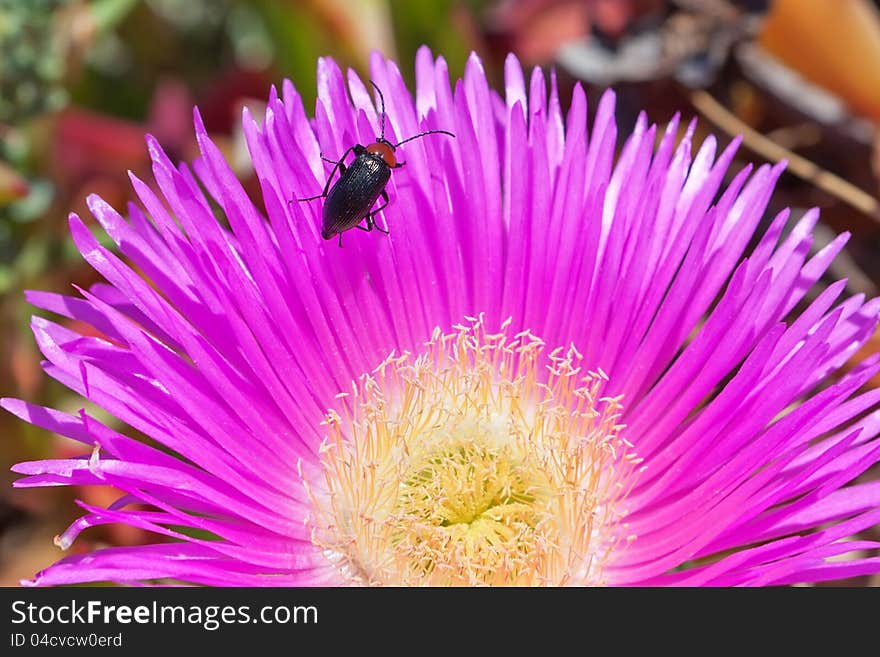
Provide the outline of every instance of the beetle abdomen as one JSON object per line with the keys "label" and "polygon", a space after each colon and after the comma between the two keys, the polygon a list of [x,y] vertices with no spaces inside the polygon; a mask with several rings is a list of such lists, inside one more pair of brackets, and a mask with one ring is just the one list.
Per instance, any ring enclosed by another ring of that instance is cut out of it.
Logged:
{"label": "beetle abdomen", "polygon": [[329,191],[324,203],[322,217],[322,238],[329,239],[334,235],[354,227],[367,216],[390,178],[391,170],[384,162],[369,154],[360,154],[349,166]]}

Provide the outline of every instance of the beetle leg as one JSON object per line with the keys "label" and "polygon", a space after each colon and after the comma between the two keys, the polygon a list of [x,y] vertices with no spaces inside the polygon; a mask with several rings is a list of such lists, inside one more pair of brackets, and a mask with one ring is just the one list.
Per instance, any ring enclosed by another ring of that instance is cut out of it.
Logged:
{"label": "beetle leg", "polygon": [[369,214],[367,221],[369,226],[368,230],[372,230],[374,228],[385,235],[389,235],[389,230],[385,228],[380,227],[376,222],[372,214]]}
{"label": "beetle leg", "polygon": [[338,246],[340,248],[342,248],[342,234],[341,232],[339,233]]}
{"label": "beetle leg", "polygon": [[385,234],[389,234],[389,230],[380,227],[375,220],[375,215],[389,204],[389,198],[386,191],[382,190],[380,193],[384,203],[366,215],[365,219],[366,223],[366,227],[356,224],[355,227],[362,231],[369,232],[375,229]]}
{"label": "beetle leg", "polygon": [[383,189],[380,194],[384,202],[382,205],[375,209],[370,212],[370,215],[374,215],[385,208],[389,202],[389,198],[387,192]]}
{"label": "beetle leg", "polygon": [[368,230],[372,230],[374,228],[387,235],[389,234],[389,230],[386,228],[382,228],[375,222],[375,215],[386,207],[389,203],[389,198],[387,192],[383,189],[380,194],[384,202],[383,204],[368,214],[367,218]]}
{"label": "beetle leg", "polygon": [[366,227],[358,224],[354,227],[365,232],[371,232],[375,229],[387,235],[390,232],[387,230],[382,228],[376,223],[372,213],[366,216]]}
{"label": "beetle leg", "polygon": [[338,170],[340,176],[348,169],[344,163],[344,159],[352,149],[350,147],[335,164],[329,175],[322,193],[318,198],[327,196],[334,176]]}
{"label": "beetle leg", "polygon": [[397,162],[393,168],[400,168],[407,164],[406,163],[405,161],[401,162]]}
{"label": "beetle leg", "polygon": [[357,145],[348,148],[343,154],[338,161],[330,160],[321,154],[321,158],[326,161],[334,163],[334,166],[329,175],[322,193],[320,195],[304,198],[295,199],[301,202],[315,200],[319,198],[323,198],[327,196],[334,176],[338,170],[341,176],[346,171],[347,167],[343,162],[347,155],[361,145]]}

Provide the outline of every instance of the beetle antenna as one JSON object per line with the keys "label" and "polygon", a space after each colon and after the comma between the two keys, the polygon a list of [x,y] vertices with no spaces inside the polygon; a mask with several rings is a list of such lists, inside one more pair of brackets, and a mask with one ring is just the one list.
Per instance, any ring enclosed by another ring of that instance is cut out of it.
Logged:
{"label": "beetle antenna", "polygon": [[380,138],[384,140],[385,124],[385,105],[384,96],[380,88],[371,80],[369,80],[373,87],[375,88],[379,95],[381,103],[381,127]]}
{"label": "beetle antenna", "polygon": [[401,145],[412,140],[431,134],[444,134],[452,137],[456,136],[452,133],[445,130],[435,129],[437,130],[428,130],[405,139],[394,145],[395,149]]}

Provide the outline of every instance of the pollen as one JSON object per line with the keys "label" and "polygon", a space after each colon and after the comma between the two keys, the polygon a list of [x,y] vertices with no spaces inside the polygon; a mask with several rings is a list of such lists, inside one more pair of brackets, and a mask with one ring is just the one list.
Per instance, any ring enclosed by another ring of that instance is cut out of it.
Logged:
{"label": "pollen", "polygon": [[604,568],[618,541],[631,539],[625,520],[625,499],[634,484],[639,462],[619,423],[622,400],[602,395],[607,378],[600,372],[581,373],[579,353],[572,347],[547,351],[543,342],[527,331],[509,335],[509,321],[496,333],[489,333],[481,316],[445,335],[436,329],[421,355],[393,355],[353,384],[352,394],[338,396],[342,411],[329,411],[324,424],[329,431],[321,450],[324,481],[308,487],[315,511],[310,518],[313,541],[351,584],[404,586],[561,585],[604,585]]}

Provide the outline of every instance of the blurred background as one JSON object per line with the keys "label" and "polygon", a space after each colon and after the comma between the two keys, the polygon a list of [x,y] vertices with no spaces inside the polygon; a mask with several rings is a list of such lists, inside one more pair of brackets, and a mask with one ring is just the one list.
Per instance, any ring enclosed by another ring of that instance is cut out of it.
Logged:
{"label": "blurred background", "polygon": [[[724,144],[736,133],[746,135],[733,173],[748,161],[791,161],[768,214],[790,205],[796,215],[815,205],[823,209],[815,247],[821,248],[842,230],[854,235],[826,281],[848,276],[850,293],[876,294],[880,279],[880,138],[880,3],[874,0],[283,0],[0,0],[0,394],[76,412],[84,402],[44,376],[28,324],[33,311],[22,298],[26,288],[72,293],[71,282],[87,287],[98,281],[68,240],[67,215],[73,210],[88,218],[84,198],[94,191],[120,210],[131,197],[126,171],[150,175],[143,133],[155,135],[173,159],[190,159],[195,151],[191,122],[192,105],[199,105],[208,129],[256,196],[239,120],[244,104],[259,108],[271,84],[291,77],[310,108],[314,106],[316,58],[327,54],[366,77],[368,55],[375,48],[396,59],[411,84],[415,50],[424,43],[447,59],[452,77],[460,76],[470,50],[480,54],[494,88],[503,89],[503,57],[512,50],[526,66],[555,67],[565,105],[574,82],[582,80],[592,100],[609,84],[617,89],[619,118],[624,134],[642,108],[661,125],[677,112],[700,119],[697,142],[711,130]],[[105,505],[117,496],[101,488],[12,490],[10,465],[19,461],[78,454],[81,449],[0,411],[0,585],[13,586],[63,555],[51,542],[77,514],[74,497]],[[73,551],[149,540],[133,528],[109,526],[89,530],[78,539]],[[880,580],[864,577],[842,582],[852,586],[875,586]],[[864,353],[879,351],[875,342]]]}

